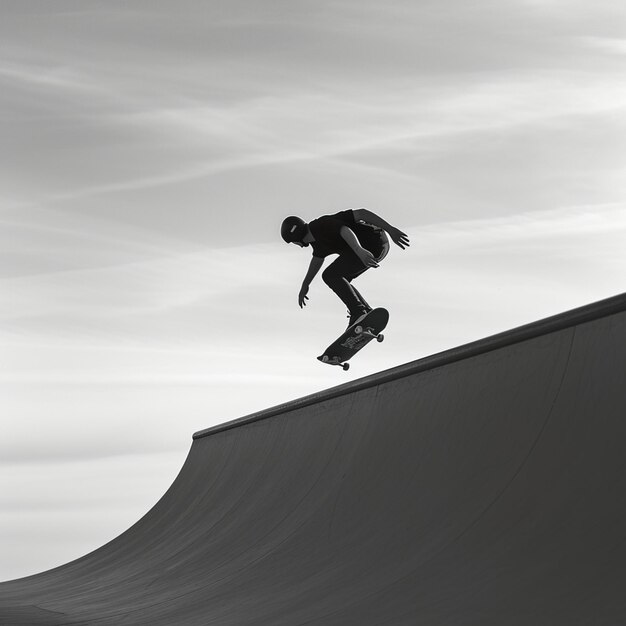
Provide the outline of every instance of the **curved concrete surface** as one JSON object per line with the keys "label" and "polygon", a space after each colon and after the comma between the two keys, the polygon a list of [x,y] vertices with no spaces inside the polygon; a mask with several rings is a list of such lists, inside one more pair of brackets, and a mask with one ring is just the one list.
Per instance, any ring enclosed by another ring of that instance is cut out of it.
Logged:
{"label": "curved concrete surface", "polygon": [[355,626],[372,625],[614,626],[626,622],[626,295],[621,296],[259,413],[230,424],[196,434],[187,460],[174,484],[155,507],[131,529],[92,554],[49,572],[0,585],[0,624],[187,625]]}

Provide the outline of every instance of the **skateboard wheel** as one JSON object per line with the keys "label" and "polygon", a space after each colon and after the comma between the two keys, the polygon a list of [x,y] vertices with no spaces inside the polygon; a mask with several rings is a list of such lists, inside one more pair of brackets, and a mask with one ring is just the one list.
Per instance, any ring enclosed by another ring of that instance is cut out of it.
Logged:
{"label": "skateboard wheel", "polygon": [[383,341],[384,340],[384,336],[383,334],[379,334],[376,338],[379,343]]}
{"label": "skateboard wheel", "polygon": [[350,364],[349,363],[345,363],[341,365],[344,371],[348,371]]}
{"label": "skateboard wheel", "polygon": [[360,334],[363,332],[363,328],[361,325],[357,325],[354,330],[355,334]]}
{"label": "skateboard wheel", "polygon": [[329,359],[328,355],[323,355],[322,359],[321,360],[325,363],[326,363],[330,360]]}

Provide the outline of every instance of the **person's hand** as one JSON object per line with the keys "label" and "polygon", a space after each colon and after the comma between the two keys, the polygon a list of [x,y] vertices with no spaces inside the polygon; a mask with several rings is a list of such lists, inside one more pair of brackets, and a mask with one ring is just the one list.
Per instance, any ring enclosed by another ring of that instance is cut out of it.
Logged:
{"label": "person's hand", "polygon": [[392,227],[387,231],[393,241],[397,245],[401,248],[404,249],[410,245],[408,236],[404,233],[395,227]]}
{"label": "person's hand", "polygon": [[368,268],[372,267],[376,268],[380,266],[379,265],[372,253],[366,249],[362,248],[357,252],[357,255],[364,265]]}
{"label": "person's hand", "polygon": [[306,304],[306,300],[308,300],[308,298],[307,294],[309,290],[309,286],[307,285],[303,285],[299,293],[298,300],[298,301],[300,308],[302,308],[307,305]]}

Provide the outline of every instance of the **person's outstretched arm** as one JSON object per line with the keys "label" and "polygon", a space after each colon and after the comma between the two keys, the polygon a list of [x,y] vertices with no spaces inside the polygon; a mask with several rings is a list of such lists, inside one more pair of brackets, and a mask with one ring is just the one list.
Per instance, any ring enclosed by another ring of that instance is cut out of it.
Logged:
{"label": "person's outstretched arm", "polygon": [[324,262],[323,258],[313,256],[309,265],[307,273],[303,281],[298,297],[298,301],[300,308],[306,306],[306,300],[309,300],[307,295],[310,284],[321,268]]}
{"label": "person's outstretched arm", "polygon": [[391,225],[382,218],[373,212],[363,208],[353,210],[354,217],[356,221],[363,221],[373,225],[386,231],[394,242],[400,247],[404,249],[410,245],[408,236],[404,233]]}

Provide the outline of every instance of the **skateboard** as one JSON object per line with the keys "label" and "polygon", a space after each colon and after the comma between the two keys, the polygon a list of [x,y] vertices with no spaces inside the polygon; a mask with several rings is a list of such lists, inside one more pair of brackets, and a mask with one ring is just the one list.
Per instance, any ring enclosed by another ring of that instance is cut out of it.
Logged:
{"label": "skateboard", "polygon": [[384,336],[380,333],[387,325],[389,318],[389,312],[383,308],[376,308],[371,311],[359,322],[347,328],[345,332],[335,341],[329,345],[321,356],[317,357],[321,362],[326,364],[340,366],[346,371],[350,368],[350,364],[346,362],[371,341],[375,339],[379,342],[383,342]]}

